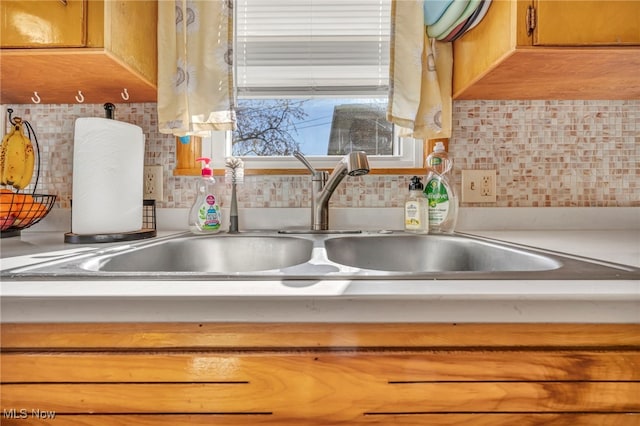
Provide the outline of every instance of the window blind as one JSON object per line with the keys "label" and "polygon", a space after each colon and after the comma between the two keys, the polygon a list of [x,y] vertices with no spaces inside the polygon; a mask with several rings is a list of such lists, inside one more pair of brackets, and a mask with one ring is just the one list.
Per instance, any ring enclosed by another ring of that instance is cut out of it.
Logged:
{"label": "window blind", "polygon": [[236,0],[236,43],[235,50],[236,78],[239,95],[275,96],[300,95],[348,95],[371,94],[388,91],[388,78],[391,0]]}

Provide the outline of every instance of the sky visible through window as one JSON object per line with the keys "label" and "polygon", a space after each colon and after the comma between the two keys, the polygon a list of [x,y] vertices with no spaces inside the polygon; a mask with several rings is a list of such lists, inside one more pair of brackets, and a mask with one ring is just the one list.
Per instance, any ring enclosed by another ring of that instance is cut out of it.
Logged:
{"label": "sky visible through window", "polygon": [[[378,122],[382,121],[389,132],[392,127],[384,118],[387,102],[387,98],[352,98],[293,98],[292,102],[301,106],[304,112],[303,117],[299,118],[293,117],[289,125],[285,127],[299,145],[300,151],[306,155],[328,155],[332,127],[337,105],[339,111],[341,105],[351,105],[355,108],[357,104],[360,109],[372,110],[376,112],[378,118],[372,121],[370,113],[364,119],[360,119],[367,127],[374,129],[381,126]],[[251,105],[260,101],[251,99],[239,99],[239,105]],[[388,154],[388,152],[376,152],[379,154]],[[377,154],[374,152],[367,152],[371,154]],[[269,105],[269,99],[265,103]]]}

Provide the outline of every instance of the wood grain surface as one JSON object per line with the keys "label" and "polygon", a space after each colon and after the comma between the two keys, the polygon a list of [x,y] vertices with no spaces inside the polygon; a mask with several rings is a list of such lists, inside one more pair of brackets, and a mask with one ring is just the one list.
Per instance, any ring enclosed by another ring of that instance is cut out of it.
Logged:
{"label": "wood grain surface", "polygon": [[637,425],[640,418],[640,336],[638,324],[211,324],[202,323],[142,324],[3,324],[0,363],[2,425],[254,425],[592,425]]}

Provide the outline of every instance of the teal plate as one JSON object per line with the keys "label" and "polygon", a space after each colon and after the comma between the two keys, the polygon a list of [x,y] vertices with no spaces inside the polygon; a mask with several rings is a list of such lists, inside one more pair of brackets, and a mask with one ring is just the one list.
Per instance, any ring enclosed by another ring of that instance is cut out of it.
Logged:
{"label": "teal plate", "polygon": [[423,4],[424,16],[424,21],[426,26],[432,25],[438,21],[442,16],[454,0],[424,0]]}
{"label": "teal plate", "polygon": [[471,0],[454,0],[437,22],[432,25],[427,26],[427,33],[430,38],[436,38],[446,32],[449,28],[456,27],[455,23],[465,10]]}
{"label": "teal plate", "polygon": [[434,36],[437,40],[442,40],[448,36],[453,33],[453,31],[467,20],[471,17],[481,4],[481,0],[470,0],[467,5],[467,6],[459,16],[446,30],[439,34]]}
{"label": "teal plate", "polygon": [[459,38],[467,32],[472,26],[478,22],[477,17],[481,15],[484,7],[484,4],[489,2],[491,0],[481,0],[481,4],[476,8],[472,15],[468,18],[445,38],[443,41],[452,42]]}

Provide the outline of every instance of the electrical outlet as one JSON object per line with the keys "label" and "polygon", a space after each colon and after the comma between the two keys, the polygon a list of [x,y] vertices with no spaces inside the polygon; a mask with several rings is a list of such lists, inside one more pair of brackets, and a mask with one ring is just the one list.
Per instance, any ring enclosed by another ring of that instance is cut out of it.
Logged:
{"label": "electrical outlet", "polygon": [[481,202],[496,203],[496,170],[462,170],[462,202],[477,203]]}
{"label": "electrical outlet", "polygon": [[157,201],[162,201],[163,197],[163,167],[160,165],[152,165],[148,166],[144,166],[144,184],[143,199],[153,199]]}

